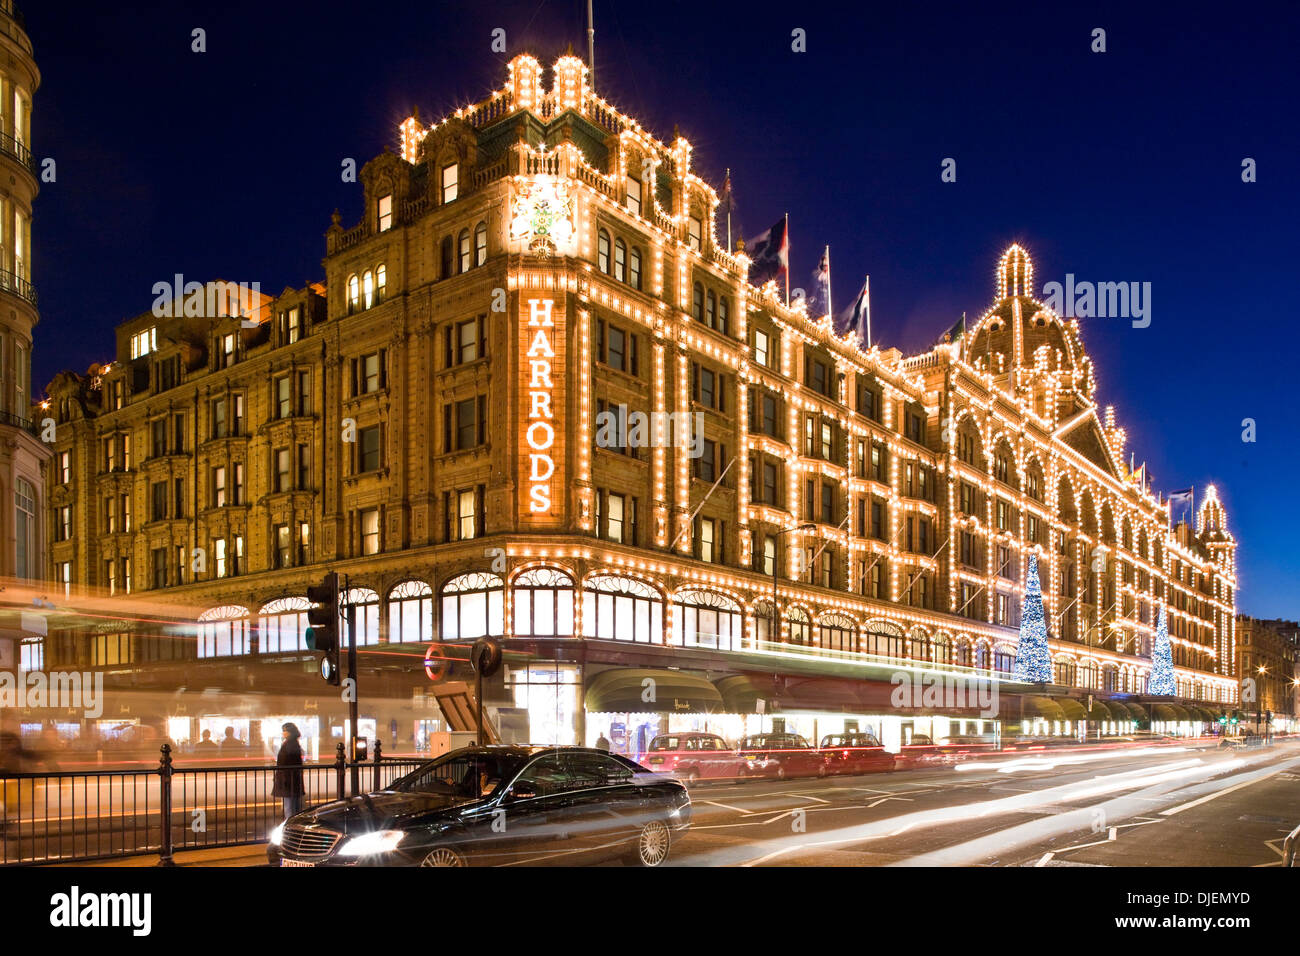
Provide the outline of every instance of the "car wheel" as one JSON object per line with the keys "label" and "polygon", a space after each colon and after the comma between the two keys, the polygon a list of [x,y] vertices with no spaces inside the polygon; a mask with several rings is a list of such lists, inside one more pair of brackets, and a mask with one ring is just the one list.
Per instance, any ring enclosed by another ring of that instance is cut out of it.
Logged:
{"label": "car wheel", "polygon": [[641,827],[631,851],[626,858],[626,862],[633,866],[648,867],[657,867],[667,859],[671,845],[671,830],[662,820],[651,820]]}
{"label": "car wheel", "polygon": [[468,865],[464,855],[448,847],[439,847],[430,851],[420,862],[420,867],[464,867]]}

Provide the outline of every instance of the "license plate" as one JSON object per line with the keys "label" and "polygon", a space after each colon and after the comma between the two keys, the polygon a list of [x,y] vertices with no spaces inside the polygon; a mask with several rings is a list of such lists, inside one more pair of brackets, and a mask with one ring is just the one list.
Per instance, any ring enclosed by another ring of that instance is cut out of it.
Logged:
{"label": "license plate", "polygon": [[279,863],[283,867],[313,867],[317,864],[309,862],[293,860],[282,858]]}
{"label": "license plate", "polygon": [[663,758],[659,757],[651,758],[649,762],[652,764],[659,764],[663,763]]}

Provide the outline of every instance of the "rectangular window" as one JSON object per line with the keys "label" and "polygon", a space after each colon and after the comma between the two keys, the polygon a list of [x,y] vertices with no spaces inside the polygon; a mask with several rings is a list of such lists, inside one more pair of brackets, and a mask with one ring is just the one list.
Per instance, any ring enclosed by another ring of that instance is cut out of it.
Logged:
{"label": "rectangular window", "polygon": [[361,547],[363,555],[371,555],[379,553],[380,549],[379,514],[378,509],[368,509],[360,512]]}
{"label": "rectangular window", "polygon": [[279,492],[289,491],[290,486],[290,452],[288,448],[275,449],[274,491]]}
{"label": "rectangular window", "polygon": [[642,185],[641,181],[631,176],[627,176],[627,207],[633,213],[639,216],[642,210]]}
{"label": "rectangular window", "polygon": [[288,525],[276,525],[275,530],[276,568],[289,568],[292,563],[292,545],[291,530]]}
{"label": "rectangular window", "polygon": [[708,562],[716,562],[719,558],[716,552],[718,533],[718,522],[711,518],[702,518],[699,522],[699,559]]}
{"label": "rectangular window", "polygon": [[358,473],[366,473],[379,470],[381,466],[381,459],[380,426],[376,425],[360,429],[358,435]]}
{"label": "rectangular window", "polygon": [[702,223],[700,219],[693,216],[688,217],[688,246],[693,249],[699,251],[702,247]]}
{"label": "rectangular window", "polygon": [[212,406],[212,437],[217,439],[227,437],[226,401],[224,398],[213,401]]}
{"label": "rectangular window", "polygon": [[756,329],[754,333],[754,359],[757,364],[764,367],[769,367],[769,337],[767,333],[761,330]]}
{"label": "rectangular window", "polygon": [[223,539],[215,539],[213,542],[213,551],[214,559],[213,564],[215,577],[222,578],[227,577],[227,542]]}
{"label": "rectangular window", "polygon": [[151,556],[152,584],[153,589],[162,589],[168,586],[168,556],[166,548],[152,549]]}
{"label": "rectangular window", "polygon": [[58,480],[60,484],[66,484],[70,482],[70,453],[66,451],[57,453],[57,470]]}
{"label": "rectangular window", "polygon": [[478,513],[478,494],[476,490],[462,490],[457,493],[457,514],[458,536],[461,540],[471,539],[476,536],[478,525],[477,517]]}
{"label": "rectangular window", "polygon": [[458,163],[451,163],[442,167],[441,174],[442,202],[447,203],[455,200],[458,196]]}
{"label": "rectangular window", "polygon": [[166,481],[152,483],[151,488],[151,520],[156,521],[161,520],[167,517],[167,506],[169,489]]}
{"label": "rectangular window", "polygon": [[607,497],[607,511],[606,536],[609,540],[622,543],[624,538],[625,502],[624,496],[612,494]]}
{"label": "rectangular window", "polygon": [[297,449],[297,476],[296,489],[305,490],[311,488],[311,447],[306,444],[298,444]]}
{"label": "rectangular window", "polygon": [[378,231],[383,232],[392,228],[392,195],[390,194],[379,198],[378,203],[377,215],[378,221]]}
{"label": "rectangular window", "polygon": [[231,501],[232,505],[240,505],[244,503],[244,467],[242,463],[235,463],[233,466],[233,477]]}
{"label": "rectangular window", "polygon": [[186,513],[185,504],[185,480],[182,478],[175,478],[173,482],[173,515],[177,518],[184,518]]}
{"label": "rectangular window", "polygon": [[57,519],[55,537],[55,541],[66,541],[70,539],[71,535],[71,506],[62,506],[57,509]]}
{"label": "rectangular window", "polygon": [[284,375],[274,380],[275,400],[275,414],[277,419],[283,419],[291,417],[293,413],[291,388],[292,384],[290,376]]}
{"label": "rectangular window", "polygon": [[153,421],[150,426],[151,444],[150,454],[154,458],[166,456],[168,452],[167,418],[160,418]]}
{"label": "rectangular window", "polygon": [[226,471],[225,467],[217,467],[212,470],[211,477],[212,496],[211,503],[212,507],[223,507],[226,503]]}

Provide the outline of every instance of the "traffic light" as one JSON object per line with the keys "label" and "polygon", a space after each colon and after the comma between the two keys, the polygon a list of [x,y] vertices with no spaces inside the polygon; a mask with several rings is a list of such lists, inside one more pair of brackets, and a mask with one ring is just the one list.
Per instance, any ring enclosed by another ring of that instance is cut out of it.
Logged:
{"label": "traffic light", "polygon": [[340,685],[339,668],[339,602],[338,577],[335,572],[328,572],[319,586],[307,588],[306,597],[312,604],[307,613],[309,625],[304,635],[308,649],[324,653],[320,663],[320,672],[323,679],[335,686]]}
{"label": "traffic light", "polygon": [[1220,715],[1217,722],[1221,725],[1226,725],[1228,721],[1227,715]]}
{"label": "traffic light", "polygon": [[1235,725],[1239,724],[1240,718],[1240,710],[1234,710],[1232,716],[1231,720],[1231,724]]}

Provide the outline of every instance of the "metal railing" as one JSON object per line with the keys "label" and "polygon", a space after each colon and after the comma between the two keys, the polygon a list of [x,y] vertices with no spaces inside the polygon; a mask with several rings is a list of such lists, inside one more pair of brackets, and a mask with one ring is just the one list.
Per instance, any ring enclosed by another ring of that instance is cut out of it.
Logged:
{"label": "metal railing", "polygon": [[1288,868],[1300,866],[1300,862],[1297,858],[1300,853],[1300,824],[1287,835],[1284,841],[1282,866]]}
{"label": "metal railing", "polygon": [[213,767],[176,765],[169,745],[163,745],[157,768],[64,772],[0,774],[3,802],[0,817],[0,866],[82,861],[157,853],[161,865],[171,864],[174,852],[262,843],[283,817],[282,798],[271,796],[276,771],[302,774],[304,807],[344,798],[350,770],[358,769],[363,790],[376,791],[427,762],[426,758],[384,758],[377,742],[373,762],[347,763],[340,743],[334,761],[289,768],[259,765]]}
{"label": "metal railing", "polygon": [[33,306],[37,306],[37,296],[34,286],[29,280],[6,270],[0,270],[0,290],[11,292],[30,302]]}
{"label": "metal railing", "polygon": [[14,136],[8,133],[0,133],[0,151],[14,158],[27,168],[35,175],[38,171],[33,155],[28,147]]}

